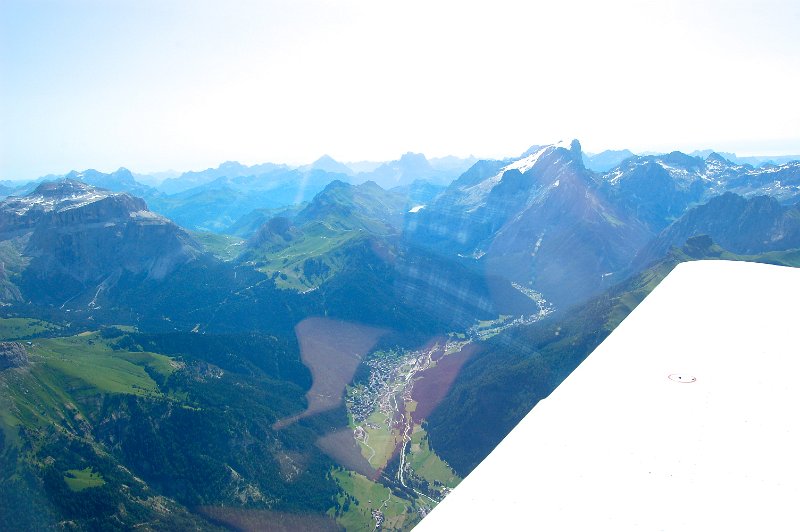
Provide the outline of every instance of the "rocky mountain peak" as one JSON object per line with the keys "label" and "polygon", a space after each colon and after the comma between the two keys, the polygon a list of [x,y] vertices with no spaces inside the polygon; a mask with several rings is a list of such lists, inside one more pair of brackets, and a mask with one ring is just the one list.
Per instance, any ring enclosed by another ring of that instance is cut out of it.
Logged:
{"label": "rocky mountain peak", "polygon": [[717,162],[722,163],[728,165],[732,163],[723,157],[723,156],[716,152],[711,152],[706,158],[706,162]]}
{"label": "rocky mountain peak", "polygon": [[424,154],[420,153],[407,152],[401,156],[400,160],[401,164],[412,166],[421,166],[428,167],[429,163],[427,159]]}
{"label": "rocky mountain peak", "polygon": [[552,147],[555,148],[562,148],[569,151],[581,154],[582,148],[578,139],[573,139],[570,141],[561,140],[557,142],[549,144],[535,144],[530,146],[520,157],[523,158],[540,151],[544,148]]}
{"label": "rocky mountain peak", "polygon": [[115,179],[126,182],[136,182],[135,178],[132,172],[128,169],[124,167],[120,167],[120,168],[111,173],[110,176]]}
{"label": "rocky mountain peak", "polygon": [[143,200],[125,193],[116,193],[94,187],[74,179],[63,179],[58,181],[41,184],[29,195],[0,202],[0,235],[6,238],[20,238],[24,245],[17,250],[30,261],[19,278],[19,287],[26,296],[49,301],[74,297],[84,292],[98,291],[98,286],[107,287],[124,273],[160,280],[177,268],[202,254],[200,247],[187,233],[166,218],[149,211]]}
{"label": "rocky mountain peak", "polygon": [[337,179],[330,182],[323,190],[320,194],[325,194],[326,192],[333,191],[339,189],[348,189],[353,186],[343,181]]}
{"label": "rocky mountain peak", "polygon": [[703,162],[702,158],[691,156],[679,151],[673,151],[668,154],[660,156],[658,159],[668,164],[680,166],[687,169],[701,167]]}
{"label": "rocky mountain peak", "polygon": [[85,214],[90,211],[103,212],[101,218],[114,213],[118,216],[126,216],[132,212],[147,210],[144,201],[126,194],[117,194],[103,189],[99,189],[80,181],[70,178],[41,183],[32,193],[21,197],[9,197],[0,203],[0,232],[13,231],[29,228],[44,220],[59,216],[68,216],[79,211]]}
{"label": "rocky mountain peak", "polygon": [[219,165],[218,169],[222,171],[228,171],[239,172],[247,168],[237,161],[226,161]]}
{"label": "rocky mountain peak", "polygon": [[259,247],[271,250],[276,250],[285,247],[294,240],[301,234],[298,228],[286,217],[278,216],[271,219],[262,225],[248,243],[249,247]]}
{"label": "rocky mountain peak", "polygon": [[56,181],[44,182],[37,186],[35,190],[26,197],[39,196],[50,198],[66,198],[89,194],[96,190],[95,188],[74,178],[79,174],[74,170],[66,178]]}
{"label": "rocky mountain peak", "polygon": [[90,185],[76,179],[66,178],[57,181],[41,183],[32,193],[22,197],[10,197],[0,203],[0,218],[6,219],[10,215],[10,219],[4,221],[14,224],[15,220],[20,221],[31,217],[37,219],[46,213],[63,213],[77,209],[96,205],[105,212],[125,216],[133,212],[147,210],[145,202],[126,193],[117,193]]}
{"label": "rocky mountain peak", "polygon": [[27,353],[23,345],[18,342],[0,342],[0,371],[11,368],[25,367],[29,365],[29,361]]}
{"label": "rocky mountain peak", "polygon": [[319,170],[331,173],[336,173],[348,175],[352,175],[353,171],[344,164],[337,161],[329,155],[325,154],[311,164],[301,168],[308,170]]}

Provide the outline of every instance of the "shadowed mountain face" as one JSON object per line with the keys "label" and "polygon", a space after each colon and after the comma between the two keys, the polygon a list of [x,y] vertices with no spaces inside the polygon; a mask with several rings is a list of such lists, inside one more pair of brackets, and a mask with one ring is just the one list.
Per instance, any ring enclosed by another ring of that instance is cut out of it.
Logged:
{"label": "shadowed mountain face", "polygon": [[690,238],[699,235],[708,235],[725,249],[744,255],[752,255],[766,252],[800,247],[800,204],[790,207],[782,206],[776,199],[766,196],[757,196],[746,199],[731,192],[713,198],[705,204],[692,208],[682,217],[663,231],[646,247],[640,251],[636,262],[643,266],[662,257],[673,247],[679,247]]}
{"label": "shadowed mountain face", "polygon": [[248,245],[267,251],[274,251],[285,248],[292,242],[300,236],[300,231],[288,218],[279,216],[270,219],[258,228],[252,238],[249,240]]}
{"label": "shadowed mountain face", "polygon": [[704,202],[727,191],[747,197],[769,195],[784,204],[792,204],[800,199],[800,162],[793,162],[780,166],[767,166],[755,168],[749,165],[735,164],[715,153],[711,153],[704,159],[677,152],[663,155],[628,158],[615,168],[598,176],[600,182],[611,198],[632,215],[640,218],[655,231],[661,230],[679,217],[689,206]]}
{"label": "shadowed mountain face", "polygon": [[627,213],[645,223],[651,231],[657,232],[663,229],[672,221],[680,217],[690,204],[699,200],[704,193],[703,181],[697,179],[690,181],[676,179],[665,167],[654,161],[646,161],[640,164],[632,161],[617,168],[613,174],[604,174],[602,186],[610,198]]}
{"label": "shadowed mountain face", "polygon": [[201,255],[202,251],[187,233],[168,220],[149,211],[142,199],[95,188],[73,179],[41,184],[29,195],[19,198],[9,198],[0,204],[0,238],[8,253],[17,255],[18,261],[9,268],[25,297],[62,303],[64,298],[75,297],[87,290],[98,290],[119,278],[124,273],[159,280]]}
{"label": "shadowed mountain face", "polygon": [[259,208],[250,212],[236,221],[235,223],[227,228],[224,233],[244,238],[249,238],[253,236],[260,227],[274,217],[283,217],[291,220],[296,214],[306,206],[305,202],[294,206],[273,209],[263,208]]}
{"label": "shadowed mountain face", "polygon": [[409,239],[444,253],[459,254],[488,275],[505,278],[538,292],[561,308],[578,302],[601,289],[607,281],[606,277],[625,268],[637,250],[649,237],[648,229],[611,202],[582,163],[579,144],[575,140],[570,147],[554,146],[535,147],[529,154],[515,161],[478,163],[454,183],[429,206],[408,223]]}

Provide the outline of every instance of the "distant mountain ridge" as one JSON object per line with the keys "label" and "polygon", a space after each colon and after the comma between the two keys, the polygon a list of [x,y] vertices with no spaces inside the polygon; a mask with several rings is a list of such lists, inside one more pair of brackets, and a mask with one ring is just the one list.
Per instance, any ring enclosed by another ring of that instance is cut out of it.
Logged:
{"label": "distant mountain ridge", "polygon": [[224,162],[216,168],[211,168],[201,171],[185,172],[179,176],[163,180],[156,188],[166,194],[171,195],[206,185],[216,180],[275,175],[293,171],[304,173],[319,171],[346,176],[348,182],[352,180],[356,183],[372,180],[386,188],[407,185],[416,180],[426,180],[439,184],[447,184],[477,161],[474,157],[462,158],[450,156],[428,160],[423,154],[408,152],[395,161],[352,163],[352,168],[328,155],[324,155],[312,163],[294,168],[284,164],[265,163],[249,166],[233,161]]}
{"label": "distant mountain ridge", "polygon": [[337,161],[328,155],[326,154],[321,157],[309,165],[299,167],[304,170],[320,170],[331,173],[343,174],[348,176],[354,174],[353,170],[343,163]]}
{"label": "distant mountain ridge", "polygon": [[447,185],[470,167],[477,160],[471,157],[465,159],[450,157],[428,160],[424,154],[409,152],[402,155],[398,160],[381,163],[373,169],[356,173],[353,177],[353,182],[373,181],[385,188],[390,188],[409,185],[416,181],[427,181],[436,185]]}
{"label": "distant mountain ridge", "polygon": [[800,199],[800,162],[794,162],[775,167],[769,166],[754,168],[749,165],[736,165],[714,152],[704,159],[687,155],[680,152],[674,152],[664,155],[631,157],[613,169],[597,176],[603,187],[628,210],[643,218],[654,231],[660,231],[684,212],[689,205],[704,202],[714,196],[730,191],[746,197],[768,195],[785,204],[791,204]]}
{"label": "distant mountain ridge", "polygon": [[308,201],[332,181],[338,179],[347,179],[346,175],[329,173],[323,170],[313,169],[306,170],[281,168],[265,174],[256,175],[222,176],[195,187],[171,195],[155,194],[147,198],[149,205],[156,211],[191,229],[222,232],[253,211],[259,209],[270,209],[283,208]]}
{"label": "distant mountain ridge", "polygon": [[755,255],[773,251],[800,248],[800,203],[790,206],[783,206],[774,198],[767,196],[757,196],[745,198],[729,191],[722,195],[711,198],[707,203],[694,207],[686,212],[681,218],[664,230],[650,243],[638,253],[637,261],[643,266],[660,259],[674,247],[680,247],[690,238],[702,235],[707,235],[726,250],[742,255]]}
{"label": "distant mountain ridge", "polygon": [[80,181],[96,187],[106,189],[115,192],[126,192],[140,197],[148,195],[153,192],[153,188],[137,181],[133,174],[126,168],[121,168],[109,174],[107,174],[91,169],[86,170],[82,172],[73,171],[67,174],[64,178]]}
{"label": "distant mountain ridge", "polygon": [[[34,189],[38,182],[49,181],[66,177],[118,192],[127,192],[145,199],[150,208],[193,230],[223,232],[253,211],[288,207],[297,202],[307,201],[334,179],[355,183],[371,180],[386,188],[411,186],[414,181],[427,182],[436,187],[444,187],[467,172],[478,161],[474,158],[447,157],[428,159],[423,154],[407,153],[397,160],[388,162],[350,163],[353,168],[326,155],[311,164],[295,168],[280,164],[266,163],[248,166],[232,160],[202,171],[191,171],[172,177],[175,172],[160,173],[157,179],[146,176],[139,177],[156,186],[141,183],[134,174],[123,167],[109,174],[93,170],[73,171],[63,176],[51,175],[29,183],[0,183],[0,196],[26,194]],[[688,168],[674,167],[687,174],[697,174],[698,160],[705,160],[705,177],[716,179],[710,169],[713,163],[727,170],[730,183],[710,191],[717,194],[729,189],[743,195],[769,193],[790,204],[798,194],[797,163],[788,162],[779,166],[769,165],[757,168],[735,162],[744,160],[727,153],[723,155],[706,150],[696,153],[702,157],[685,156],[690,163]],[[661,163],[673,181],[681,179],[680,172],[668,169],[670,157],[675,158],[679,153],[644,156],[633,155],[629,150],[608,150],[597,154],[581,154],[585,168],[599,173],[613,185],[618,175],[645,162]],[[661,213],[651,211],[648,223],[660,230],[687,201],[694,201],[690,194],[672,193]],[[528,156],[539,147],[535,146],[523,156]],[[775,186],[775,191],[764,190],[768,186]],[[429,196],[416,204],[428,203]],[[660,210],[655,202],[649,209]],[[642,198],[654,202],[652,197]]]}
{"label": "distant mountain ridge", "polygon": [[625,149],[621,150],[608,150],[595,154],[591,154],[583,153],[583,159],[584,165],[591,170],[598,172],[602,172],[610,170],[629,158],[636,155],[629,150]]}
{"label": "distant mountain ridge", "polygon": [[772,155],[738,156],[737,154],[729,152],[719,152],[709,149],[703,150],[696,150],[688,154],[691,156],[706,158],[712,153],[716,153],[727,160],[736,164],[743,165],[748,164],[757,167],[765,165],[771,165],[776,166],[798,161],[800,161],[800,155]]}
{"label": "distant mountain ridge", "polygon": [[288,169],[288,166],[280,164],[266,163],[251,166],[247,166],[235,161],[228,161],[221,164],[216,168],[211,168],[201,171],[187,171],[177,177],[165,179],[157,188],[166,194],[174,194],[204,185],[219,178],[233,178],[269,174]]}

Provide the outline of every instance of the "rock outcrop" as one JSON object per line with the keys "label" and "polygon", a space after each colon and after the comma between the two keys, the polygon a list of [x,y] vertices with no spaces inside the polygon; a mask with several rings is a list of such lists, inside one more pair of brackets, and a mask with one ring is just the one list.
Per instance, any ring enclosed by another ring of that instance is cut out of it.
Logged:
{"label": "rock outcrop", "polygon": [[18,342],[0,342],[0,371],[12,368],[25,367],[30,364],[27,353],[23,345]]}
{"label": "rock outcrop", "polygon": [[82,293],[89,294],[87,300],[107,289],[123,275],[139,276],[144,279],[162,280],[181,266],[199,257],[204,252],[188,233],[164,217],[149,211],[144,201],[127,193],[117,193],[97,188],[73,179],[42,183],[32,193],[22,197],[12,197],[0,202],[0,243],[4,243],[14,263],[5,264],[6,276],[0,275],[0,296],[9,302],[24,299],[53,304],[75,299]]}

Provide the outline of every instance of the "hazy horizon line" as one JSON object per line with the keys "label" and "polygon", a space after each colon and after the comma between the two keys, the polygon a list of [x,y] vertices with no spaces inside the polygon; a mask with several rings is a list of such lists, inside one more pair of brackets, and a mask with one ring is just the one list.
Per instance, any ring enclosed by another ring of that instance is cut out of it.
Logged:
{"label": "hazy horizon line", "polygon": [[[166,168],[146,169],[137,169],[137,164],[106,165],[88,166],[84,168],[74,167],[62,172],[50,172],[29,177],[17,178],[2,177],[0,180],[8,182],[26,183],[49,177],[63,177],[72,172],[85,172],[91,170],[107,174],[126,169],[136,176],[156,176],[160,174],[175,174],[175,177],[191,172],[200,172],[216,169],[227,163],[236,163],[246,167],[251,167],[266,164],[283,165],[293,169],[309,166],[323,158],[328,157],[346,166],[353,164],[383,164],[400,160],[404,155],[413,154],[422,155],[429,161],[451,157],[464,160],[470,159],[481,160],[504,160],[519,157],[524,151],[517,154],[507,155],[493,155],[485,156],[450,154],[430,156],[423,151],[408,150],[391,159],[369,158],[341,159],[327,153],[325,153],[308,162],[265,160],[241,160],[230,158],[212,165],[208,163],[196,165],[184,169]],[[593,156],[606,152],[629,151],[637,156],[664,154],[679,152],[689,155],[699,152],[710,152],[733,155],[738,158],[770,158],[797,157],[800,161],[800,149],[796,153],[776,151],[770,153],[760,152],[748,152],[744,154],[738,152],[704,147],[706,148],[662,150],[635,150],[628,148],[607,148],[599,150],[581,150],[586,156]],[[556,142],[541,144],[531,144],[531,146],[544,146],[556,144]]]}

